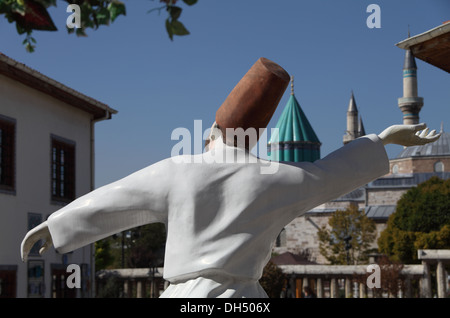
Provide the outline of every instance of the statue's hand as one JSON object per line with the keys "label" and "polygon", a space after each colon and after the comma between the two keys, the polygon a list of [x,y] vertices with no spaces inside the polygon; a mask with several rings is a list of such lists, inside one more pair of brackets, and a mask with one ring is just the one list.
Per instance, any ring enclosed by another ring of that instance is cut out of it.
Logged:
{"label": "statue's hand", "polygon": [[21,257],[23,262],[26,261],[29,253],[34,244],[40,240],[43,240],[43,244],[39,251],[41,255],[49,249],[53,245],[52,240],[50,232],[48,228],[47,222],[44,222],[34,228],[27,233],[21,244]]}
{"label": "statue's hand", "polygon": [[408,147],[409,146],[423,145],[435,141],[439,138],[441,134],[436,134],[435,130],[428,132],[429,130],[424,122],[423,124],[411,125],[394,125],[389,127],[382,132],[379,137],[382,141],[384,145],[389,144],[396,144]]}

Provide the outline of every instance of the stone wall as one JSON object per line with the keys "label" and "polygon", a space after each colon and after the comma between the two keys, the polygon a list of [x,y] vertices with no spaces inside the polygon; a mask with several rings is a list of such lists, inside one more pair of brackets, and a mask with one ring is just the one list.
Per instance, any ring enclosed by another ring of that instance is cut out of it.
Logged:
{"label": "stone wall", "polygon": [[[329,219],[333,213],[321,212],[323,213],[309,213],[304,216],[298,217],[285,227],[285,231],[282,235],[285,239],[280,240],[280,246],[275,246],[273,250],[274,253],[281,254],[285,252],[290,252],[294,254],[300,254],[305,253],[309,255],[308,260],[321,264],[328,264],[326,258],[321,255],[319,249],[319,243],[317,233],[319,228],[328,225]],[[377,248],[377,240],[380,234],[386,227],[386,223],[376,223],[377,235],[371,248]]]}
{"label": "stone wall", "polygon": [[381,189],[371,188],[367,190],[367,205],[396,205],[398,201],[405,192],[411,188],[398,188],[387,191],[385,189]]}
{"label": "stone wall", "polygon": [[328,224],[328,219],[331,214],[327,213],[324,213],[319,216],[302,216],[295,219],[285,227],[285,233],[286,240],[279,246],[274,247],[273,253],[281,254],[288,251],[294,254],[300,254],[305,252],[310,254],[309,260],[319,263],[326,263],[326,259],[321,256],[319,250],[319,244],[317,236],[318,227],[319,228]]}
{"label": "stone wall", "polygon": [[432,157],[416,157],[397,159],[390,160],[390,173],[393,174],[418,173],[435,172],[435,164],[438,162],[442,162],[444,166],[444,171],[450,171],[450,158],[446,157],[438,156]]}

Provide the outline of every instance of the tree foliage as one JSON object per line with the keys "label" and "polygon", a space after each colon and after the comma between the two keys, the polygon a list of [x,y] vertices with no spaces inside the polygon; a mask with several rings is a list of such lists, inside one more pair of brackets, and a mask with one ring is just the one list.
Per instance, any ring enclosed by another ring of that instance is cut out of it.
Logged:
{"label": "tree foliage", "polygon": [[95,267],[96,271],[104,269],[108,269],[114,262],[114,257],[111,250],[111,240],[109,239],[106,239],[95,242]]}
{"label": "tree foliage", "polygon": [[259,282],[260,284],[266,292],[269,298],[279,298],[285,283],[286,275],[282,271],[277,265],[270,261],[266,265],[263,271],[263,274]]}
{"label": "tree foliage", "polygon": [[[58,31],[48,11],[48,8],[57,6],[57,0],[0,0],[0,15],[4,15],[9,23],[15,23],[18,34],[26,36],[23,43],[28,52],[34,52],[36,41],[32,36],[33,30],[46,31]],[[78,36],[86,36],[86,28],[96,29],[103,25],[108,25],[121,15],[126,15],[126,7],[124,3],[118,0],[60,0],[59,2],[65,2],[67,5],[74,4],[80,7],[81,28],[67,28],[68,33],[74,33]],[[183,9],[177,5],[178,0],[160,0],[163,6],[149,10],[149,12],[166,10],[168,17],[165,22],[166,30],[170,39],[173,40],[174,35],[180,36],[189,34],[189,32],[179,19]],[[195,4],[199,0],[182,0],[186,5],[191,6]]]}
{"label": "tree foliage", "polygon": [[119,268],[141,268],[158,267],[163,265],[166,236],[165,226],[159,223],[155,223],[134,228],[96,242],[96,270]]}
{"label": "tree foliage", "polygon": [[164,256],[166,237],[165,225],[160,223],[154,223],[135,228],[130,231],[128,240],[127,241],[127,252],[125,266],[131,268],[138,268],[157,267],[162,266],[164,260]]}
{"label": "tree foliage", "polygon": [[[366,262],[368,258],[368,254],[371,250],[371,246],[375,239],[376,235],[376,230],[375,223],[365,215],[364,211],[359,211],[355,205],[351,205],[345,210],[337,210],[329,220],[328,227],[324,226],[318,231],[319,247],[320,253],[332,264],[357,264]],[[349,238],[347,243],[345,239]],[[346,247],[348,243],[351,245]]]}
{"label": "tree foliage", "polygon": [[378,241],[379,251],[389,256],[393,260],[400,261],[404,263],[417,263],[417,249],[443,249],[450,248],[450,179],[445,181],[436,177],[432,177],[427,181],[422,183],[406,192],[397,203],[396,211],[389,217],[386,228],[380,235]]}

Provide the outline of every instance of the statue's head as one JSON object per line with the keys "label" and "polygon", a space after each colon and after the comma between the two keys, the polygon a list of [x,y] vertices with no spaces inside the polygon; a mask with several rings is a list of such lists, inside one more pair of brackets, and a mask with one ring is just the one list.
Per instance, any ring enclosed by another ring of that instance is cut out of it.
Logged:
{"label": "statue's head", "polygon": [[[261,134],[267,126],[271,119],[290,81],[290,76],[281,66],[265,58],[260,58],[256,62],[233,89],[223,103],[216,113],[215,122],[212,128],[216,129],[219,129],[223,140],[226,144],[251,150],[256,144]],[[211,141],[208,137],[206,145]],[[210,136],[215,132],[212,130]]]}

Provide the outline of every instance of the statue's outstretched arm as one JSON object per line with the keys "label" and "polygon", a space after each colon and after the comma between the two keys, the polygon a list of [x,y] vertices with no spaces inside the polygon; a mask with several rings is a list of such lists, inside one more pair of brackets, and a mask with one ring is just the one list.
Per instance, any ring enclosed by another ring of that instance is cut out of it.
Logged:
{"label": "statue's outstretched arm", "polygon": [[104,186],[82,196],[49,216],[47,220],[28,232],[25,236],[21,245],[21,252],[22,260],[25,261],[33,245],[41,239],[44,243],[40,251],[41,255],[52,246],[61,253],[66,253],[89,244],[113,234],[138,226],[150,223],[159,222],[165,223],[167,218],[167,192],[170,187],[171,176],[167,171],[167,163],[160,162],[139,171],[111,184]]}
{"label": "statue's outstretched arm", "polygon": [[[278,196],[283,199],[283,204],[294,206],[293,212],[295,217],[323,203],[334,199],[368,183],[373,180],[389,172],[389,162],[384,146],[388,144],[397,144],[405,146],[421,145],[435,141],[441,136],[434,131],[429,132],[424,123],[417,125],[395,125],[387,128],[379,135],[372,134],[359,138],[329,154],[325,157],[313,163],[306,162],[294,163],[281,163],[278,173],[279,178],[285,186],[276,187],[283,190]],[[295,170],[292,166],[299,168]]]}
{"label": "statue's outstretched arm", "polygon": [[423,124],[411,125],[394,125],[387,128],[382,133],[378,135],[382,141],[384,145],[391,144],[396,144],[408,147],[409,146],[423,145],[432,142],[436,141],[440,136],[440,134],[436,134],[436,130],[429,131],[426,124],[422,123]]}

